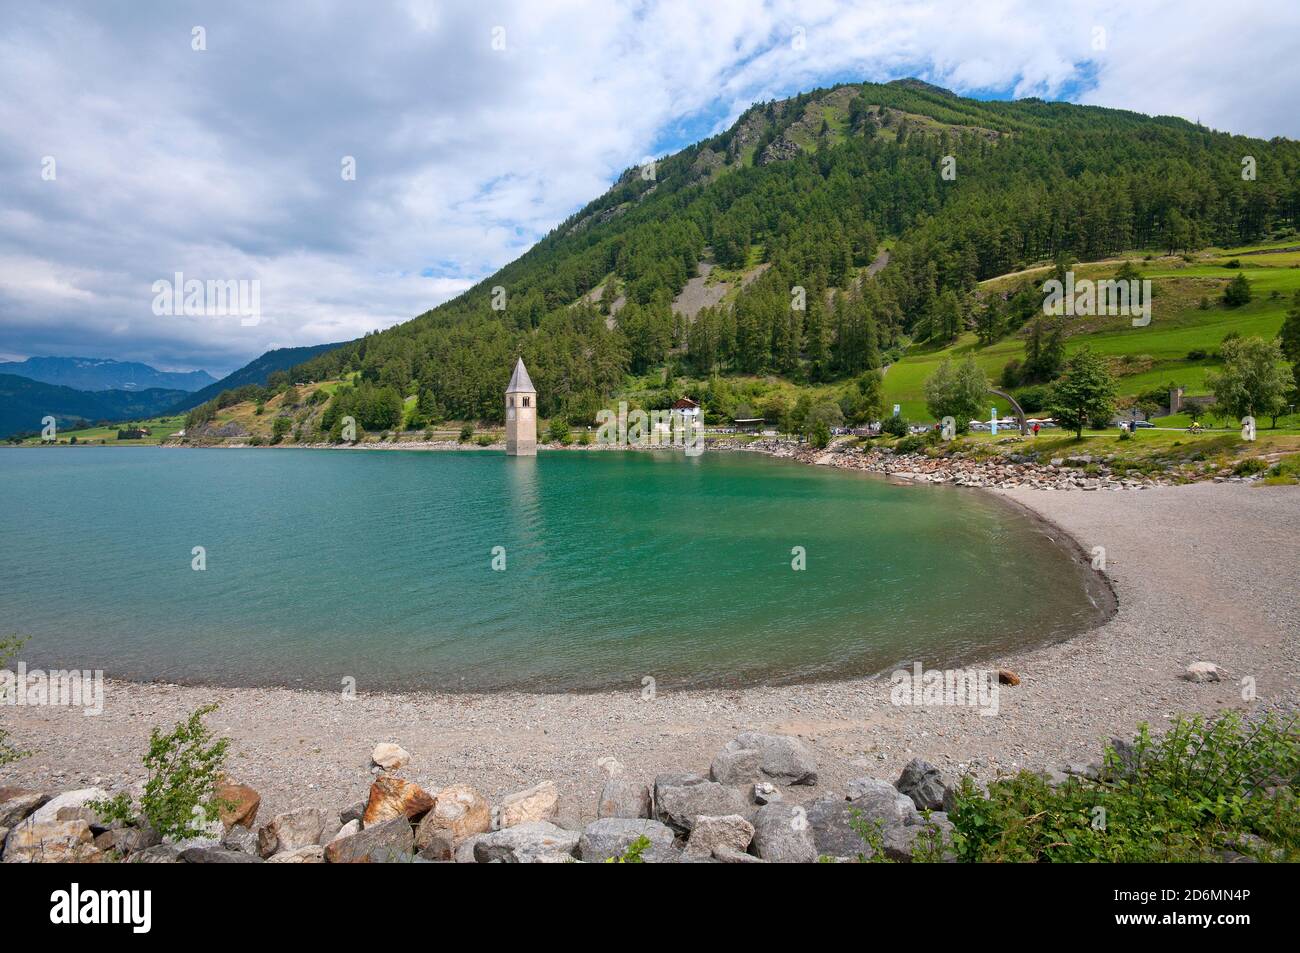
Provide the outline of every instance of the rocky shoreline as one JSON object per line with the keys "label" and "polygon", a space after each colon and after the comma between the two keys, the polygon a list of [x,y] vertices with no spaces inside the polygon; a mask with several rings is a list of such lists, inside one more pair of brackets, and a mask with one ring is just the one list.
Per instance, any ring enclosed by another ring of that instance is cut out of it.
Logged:
{"label": "rocky shoreline", "polygon": [[[1043,490],[1138,490],[1206,481],[1221,483],[1254,483],[1262,480],[1261,474],[1235,475],[1231,469],[1189,457],[1167,473],[1126,476],[1112,468],[1117,457],[1077,454],[1055,457],[1043,464],[1036,456],[1009,450],[977,455],[963,451],[933,455],[915,452],[895,453],[890,447],[856,446],[841,438],[824,450],[786,438],[766,438],[747,442],[729,438],[707,438],[704,449],[712,453],[753,453],[791,461],[870,473],[902,481],[993,489],[1029,488]],[[283,449],[366,451],[451,451],[504,450],[504,443],[481,444],[454,440],[394,440],[344,444],[319,443],[283,445]],[[596,452],[623,451],[673,453],[681,448],[592,444],[539,443],[539,449],[555,451]],[[226,443],[215,445],[168,443],[162,447],[200,449],[276,449],[244,443]]]}
{"label": "rocky shoreline", "polygon": [[[558,787],[549,779],[505,796],[495,806],[472,785],[457,782],[431,793],[404,775],[412,756],[397,743],[379,743],[371,754],[373,778],[366,799],[336,811],[307,807],[280,813],[258,826],[261,795],[251,786],[227,780],[216,786],[221,815],[195,837],[161,838],[141,816],[128,822],[103,820],[95,808],[110,794],[96,787],[53,794],[11,787],[0,788],[0,839],[5,863],[115,862],[150,863],[582,863],[622,862],[785,863],[953,860],[951,811],[960,797],[957,783],[925,760],[911,759],[893,783],[871,777],[854,778],[840,791],[818,796],[806,806],[786,798],[792,787],[818,788],[816,753],[799,738],[751,731],[738,734],[716,754],[706,773],[662,773],[650,780],[638,777],[613,757],[599,764],[606,777],[595,806],[595,819],[580,826],[565,826],[560,817]],[[1081,766],[1066,765],[1043,774],[1053,784],[1102,783],[1105,770],[1101,761]],[[1125,741],[1112,739],[1114,751],[1132,751]]]}

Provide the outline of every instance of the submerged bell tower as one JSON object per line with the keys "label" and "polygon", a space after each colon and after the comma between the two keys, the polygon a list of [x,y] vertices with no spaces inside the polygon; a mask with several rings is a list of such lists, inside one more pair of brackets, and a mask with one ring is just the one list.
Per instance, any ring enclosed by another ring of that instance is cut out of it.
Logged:
{"label": "submerged bell tower", "polygon": [[536,456],[536,391],[523,361],[519,357],[505,393],[506,407],[506,455]]}

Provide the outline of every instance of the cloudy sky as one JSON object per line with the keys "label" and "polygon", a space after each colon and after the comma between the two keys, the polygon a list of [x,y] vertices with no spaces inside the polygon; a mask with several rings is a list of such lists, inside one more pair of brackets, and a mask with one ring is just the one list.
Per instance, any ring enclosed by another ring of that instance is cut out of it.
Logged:
{"label": "cloudy sky", "polygon": [[[1010,0],[664,0],[396,0],[390,3],[105,0],[83,3],[7,4],[0,25],[0,359],[50,354],[141,360],[166,369],[205,368],[219,377],[269,348],[340,341],[402,321],[448,298],[513,258],[608,185],[622,169],[720,130],[751,103],[842,80],[919,76],[965,94],[1001,98],[1033,95],[1182,116],[1245,135],[1300,137],[1300,5],[1291,0]],[[261,322],[248,327],[238,316],[155,315],[153,284],[178,272],[189,278],[260,281]],[[345,156],[355,159],[355,179],[344,178]]]}

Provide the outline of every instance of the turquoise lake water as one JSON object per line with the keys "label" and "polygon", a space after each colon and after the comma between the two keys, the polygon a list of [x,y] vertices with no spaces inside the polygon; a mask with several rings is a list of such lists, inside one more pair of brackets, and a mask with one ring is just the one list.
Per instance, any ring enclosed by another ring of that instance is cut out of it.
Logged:
{"label": "turquoise lake water", "polygon": [[[1103,614],[1090,595],[1090,574],[1034,522],[987,494],[939,487],[898,487],[878,478],[741,454],[546,452],[531,460],[485,451],[178,450],[143,448],[0,449],[0,633],[29,636],[24,661],[103,670],[121,677],[239,685],[272,684],[334,689],[351,676],[359,689],[558,690],[638,689],[645,675],[664,687],[770,683],[878,672],[915,661],[934,667],[1072,635],[1096,623]],[[794,546],[806,552],[806,570],[792,570]],[[193,548],[205,548],[206,570],[193,570]],[[503,547],[505,570],[493,570],[494,547]]]}

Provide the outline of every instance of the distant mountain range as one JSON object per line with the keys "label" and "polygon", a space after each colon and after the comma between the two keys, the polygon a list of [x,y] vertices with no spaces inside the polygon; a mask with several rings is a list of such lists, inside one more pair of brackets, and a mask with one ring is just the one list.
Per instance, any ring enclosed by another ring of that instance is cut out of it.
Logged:
{"label": "distant mountain range", "polygon": [[265,353],[219,381],[203,370],[185,373],[162,372],[144,364],[92,358],[33,357],[21,362],[0,362],[0,440],[15,434],[39,433],[43,417],[54,416],[61,431],[103,422],[114,423],[185,412],[224,391],[251,384],[265,385],[270,374],[299,364],[340,345],[327,344],[315,346],[277,349]]}
{"label": "distant mountain range", "polygon": [[186,394],[181,390],[150,388],[139,391],[112,390],[104,391],[86,391],[50,384],[11,374],[0,374],[0,439],[15,434],[37,433],[41,431],[43,417],[55,417],[59,430],[75,429],[100,422],[116,422],[142,419],[163,414]]}
{"label": "distant mountain range", "polygon": [[336,343],[322,345],[276,349],[266,352],[248,364],[224,378],[186,396],[169,411],[177,413],[187,411],[226,391],[249,385],[265,385],[270,374],[280,370],[286,370],[342,345]]}
{"label": "distant mountain range", "polygon": [[163,389],[193,392],[215,383],[216,379],[206,371],[176,372],[160,371],[146,364],[94,358],[43,356],[16,362],[0,362],[0,374],[14,375],[45,383],[91,392],[115,390],[137,392],[152,389]]}

